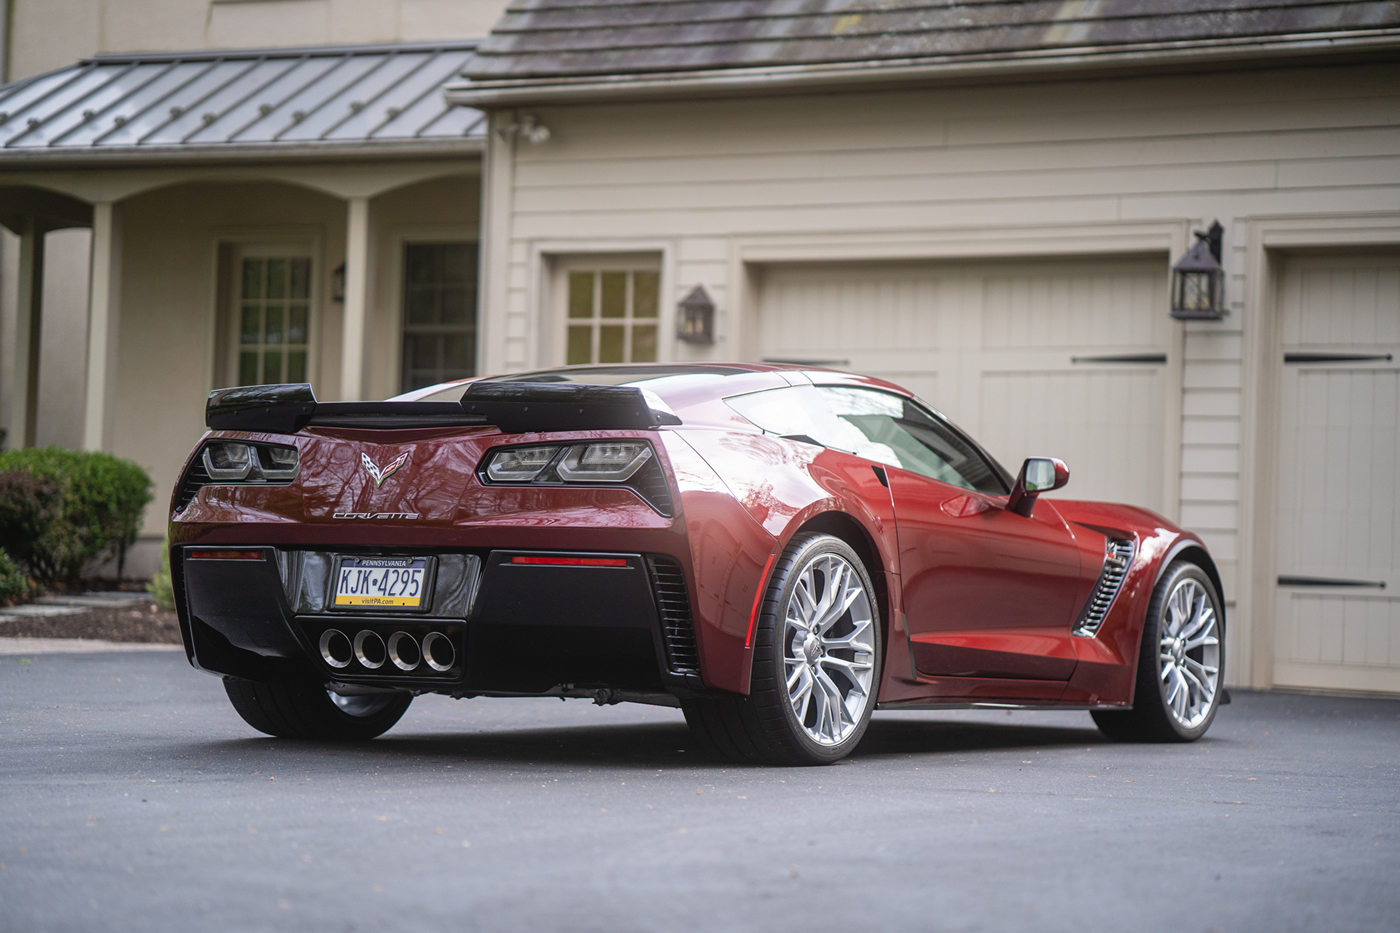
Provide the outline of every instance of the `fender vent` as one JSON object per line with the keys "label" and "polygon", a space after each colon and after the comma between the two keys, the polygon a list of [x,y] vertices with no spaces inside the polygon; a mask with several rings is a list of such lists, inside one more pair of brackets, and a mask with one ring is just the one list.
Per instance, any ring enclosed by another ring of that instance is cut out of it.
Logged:
{"label": "fender vent", "polygon": [[1080,636],[1092,636],[1096,634],[1110,610],[1126,576],[1134,554],[1134,542],[1130,539],[1110,539],[1106,540],[1104,564],[1097,582],[1074,627],[1073,634]]}
{"label": "fender vent", "polygon": [[675,674],[699,674],[699,662],[688,592],[682,566],[673,558],[661,555],[647,555],[647,561],[661,622],[668,667]]}

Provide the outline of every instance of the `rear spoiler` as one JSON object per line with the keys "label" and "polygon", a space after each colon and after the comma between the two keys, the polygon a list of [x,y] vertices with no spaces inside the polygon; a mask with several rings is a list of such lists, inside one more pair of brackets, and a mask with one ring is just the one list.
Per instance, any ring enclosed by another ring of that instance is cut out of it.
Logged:
{"label": "rear spoiler", "polygon": [[376,402],[317,402],[309,383],[224,388],[211,391],[206,406],[206,424],[210,429],[290,434],[309,426],[391,430],[410,428],[493,425],[506,434],[588,430],[645,430],[682,421],[655,396],[636,387],[523,382],[478,382],[470,384],[459,402],[380,401]]}

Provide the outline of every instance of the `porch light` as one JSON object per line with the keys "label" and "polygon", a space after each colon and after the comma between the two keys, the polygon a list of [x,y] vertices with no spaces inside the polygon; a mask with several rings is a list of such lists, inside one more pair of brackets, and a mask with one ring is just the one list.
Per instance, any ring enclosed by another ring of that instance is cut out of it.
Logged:
{"label": "porch light", "polygon": [[334,302],[343,304],[345,300],[346,278],[346,263],[342,263],[332,271],[331,284],[331,297]]}
{"label": "porch light", "polygon": [[1173,318],[1188,320],[1220,320],[1224,313],[1224,271],[1221,266],[1223,228],[1217,220],[1206,232],[1194,232],[1197,242],[1172,269],[1172,297],[1170,314]]}
{"label": "porch light", "polygon": [[680,340],[696,344],[714,344],[714,322],[715,306],[702,285],[697,285],[678,305],[679,315],[677,335]]}

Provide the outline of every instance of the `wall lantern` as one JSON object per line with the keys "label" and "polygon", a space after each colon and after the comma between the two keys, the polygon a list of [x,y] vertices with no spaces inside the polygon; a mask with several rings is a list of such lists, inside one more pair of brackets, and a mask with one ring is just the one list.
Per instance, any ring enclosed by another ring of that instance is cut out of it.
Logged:
{"label": "wall lantern", "polygon": [[1195,232],[1196,244],[1172,269],[1172,296],[1170,313],[1173,318],[1187,320],[1220,320],[1224,313],[1224,272],[1221,266],[1223,228],[1217,220],[1207,232]]}
{"label": "wall lantern", "polygon": [[332,271],[331,280],[331,296],[333,301],[339,303],[343,304],[345,300],[346,278],[346,263],[342,263]]}
{"label": "wall lantern", "polygon": [[703,344],[714,344],[714,324],[715,306],[702,285],[697,285],[678,305],[679,315],[677,333],[679,339],[688,343]]}

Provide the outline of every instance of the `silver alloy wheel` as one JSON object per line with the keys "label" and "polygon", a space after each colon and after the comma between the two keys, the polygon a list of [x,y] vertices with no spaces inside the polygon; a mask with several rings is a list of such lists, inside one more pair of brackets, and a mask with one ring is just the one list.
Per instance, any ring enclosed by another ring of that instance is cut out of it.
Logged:
{"label": "silver alloy wheel", "polygon": [[870,700],[875,658],[875,636],[870,597],[857,570],[838,554],[819,553],[800,569],[785,610],[782,644],[787,695],[798,724],[811,739],[823,746],[838,746],[860,723]]}
{"label": "silver alloy wheel", "polygon": [[1188,577],[1179,581],[1168,595],[1159,631],[1158,670],[1165,707],[1183,728],[1194,729],[1206,721],[1214,707],[1219,685],[1220,646],[1217,613],[1209,593],[1199,582]]}

